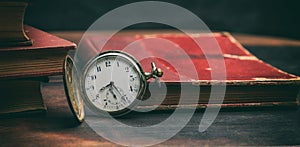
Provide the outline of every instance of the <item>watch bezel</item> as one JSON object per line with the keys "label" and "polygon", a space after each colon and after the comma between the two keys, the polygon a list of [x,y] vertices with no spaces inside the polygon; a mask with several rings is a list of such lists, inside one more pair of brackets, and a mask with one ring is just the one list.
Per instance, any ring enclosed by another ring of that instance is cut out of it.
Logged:
{"label": "watch bezel", "polygon": [[[87,105],[89,109],[97,114],[104,115],[108,114],[114,117],[119,117],[124,115],[132,111],[140,102],[140,101],[143,97],[146,90],[146,86],[147,82],[145,77],[144,72],[139,62],[133,57],[127,53],[117,50],[112,50],[108,51],[102,52],[90,60],[88,62],[84,67],[83,70],[83,75],[80,80],[81,93],[83,93],[83,99]],[[100,58],[104,58],[110,56],[114,56],[117,58],[121,57],[131,64],[132,64],[135,69],[139,75],[140,79],[140,85],[138,93],[136,97],[132,103],[127,107],[123,109],[115,111],[108,111],[102,110],[95,106],[90,100],[87,95],[85,88],[85,78],[87,75],[87,73],[93,64],[99,60]]]}
{"label": "watch bezel", "polygon": [[77,123],[79,124],[83,122],[84,120],[85,115],[84,104],[79,91],[78,92],[79,84],[77,75],[76,77],[77,71],[77,69],[71,56],[69,55],[67,55],[64,60],[63,73],[63,80],[65,92],[69,107],[70,107],[72,113],[75,118]]}

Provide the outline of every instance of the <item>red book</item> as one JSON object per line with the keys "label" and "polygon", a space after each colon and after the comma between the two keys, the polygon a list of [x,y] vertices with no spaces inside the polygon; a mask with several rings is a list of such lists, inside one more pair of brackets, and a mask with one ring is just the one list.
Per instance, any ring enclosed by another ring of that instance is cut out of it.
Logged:
{"label": "red book", "polygon": [[[300,88],[300,78],[282,71],[260,60],[250,53],[228,33],[200,34],[193,34],[190,36],[181,33],[153,34],[145,34],[139,35],[119,33],[115,35],[107,42],[102,49],[100,45],[105,41],[103,36],[91,35],[82,40],[80,45],[89,48],[92,55],[107,50],[122,50],[130,54],[140,61],[144,71],[151,71],[150,63],[154,61],[157,67],[159,67],[165,72],[161,80],[167,87],[167,92],[166,97],[161,105],[161,108],[177,107],[179,99],[181,85],[188,86],[195,86],[200,88],[200,95],[197,104],[193,101],[189,101],[189,96],[184,97],[184,104],[189,105],[194,104],[200,107],[206,107],[210,96],[210,89],[212,85],[217,85],[221,83],[226,84],[226,93],[222,105],[217,100],[214,104],[218,105],[235,107],[244,106],[254,106],[295,105],[299,104],[296,98]],[[149,101],[143,105],[159,105],[161,99],[157,99],[152,95]],[[151,93],[157,97],[163,96],[157,86]],[[199,47],[194,40],[199,40]],[[215,49],[217,44],[220,50]],[[195,72],[193,72],[191,67],[194,67]],[[224,68],[220,66],[223,62]]]}
{"label": "red book", "polygon": [[46,108],[44,104],[41,92],[41,82],[48,80],[47,76],[60,74],[62,73],[63,61],[69,50],[77,48],[75,44],[66,40],[29,26],[25,26],[25,32],[34,43],[30,46],[0,47],[0,114],[8,114],[18,112],[45,112]]}
{"label": "red book", "polygon": [[29,46],[2,47],[0,47],[0,79],[9,79],[22,78],[42,76],[47,76],[61,74],[62,72],[62,66],[64,58],[69,50],[76,48],[76,44],[61,38],[55,36],[35,28],[29,26],[25,26],[25,31],[28,37],[33,41],[33,45]]}

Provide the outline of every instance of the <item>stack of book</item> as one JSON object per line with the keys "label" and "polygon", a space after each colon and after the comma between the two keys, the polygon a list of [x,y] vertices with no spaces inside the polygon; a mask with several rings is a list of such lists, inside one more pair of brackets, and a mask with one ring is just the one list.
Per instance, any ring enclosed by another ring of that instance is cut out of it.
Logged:
{"label": "stack of book", "polygon": [[75,49],[76,45],[73,43],[50,34],[30,26],[23,25],[23,21],[25,10],[28,2],[20,1],[8,2],[0,1],[0,70],[0,114],[9,114],[19,112],[45,112],[46,108],[43,101],[40,88],[41,82],[46,82],[48,76],[53,75],[61,74],[63,61],[65,56],[70,49]]}

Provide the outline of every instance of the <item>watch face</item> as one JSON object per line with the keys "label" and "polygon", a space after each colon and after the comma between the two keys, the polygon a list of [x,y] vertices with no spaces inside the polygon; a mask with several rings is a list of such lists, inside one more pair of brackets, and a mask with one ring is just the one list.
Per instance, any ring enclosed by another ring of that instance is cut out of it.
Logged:
{"label": "watch face", "polygon": [[82,87],[85,98],[92,109],[98,112],[105,111],[111,114],[120,115],[123,113],[129,112],[131,107],[132,107],[136,104],[136,100],[142,96],[145,90],[145,79],[142,73],[140,65],[130,56],[122,52],[114,51],[109,51],[101,54],[89,62],[86,66],[82,82]]}

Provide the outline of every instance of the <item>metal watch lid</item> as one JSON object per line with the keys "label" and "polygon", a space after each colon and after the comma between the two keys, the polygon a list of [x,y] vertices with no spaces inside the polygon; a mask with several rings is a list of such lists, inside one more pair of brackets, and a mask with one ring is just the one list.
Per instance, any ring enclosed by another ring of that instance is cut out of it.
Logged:
{"label": "metal watch lid", "polygon": [[77,70],[75,65],[71,56],[67,55],[64,61],[64,65],[63,70],[64,74],[63,75],[63,79],[64,83],[65,91],[69,106],[75,118],[77,123],[79,123],[79,124],[83,122],[85,115],[83,99],[82,98],[79,89],[79,82],[77,76]]}

